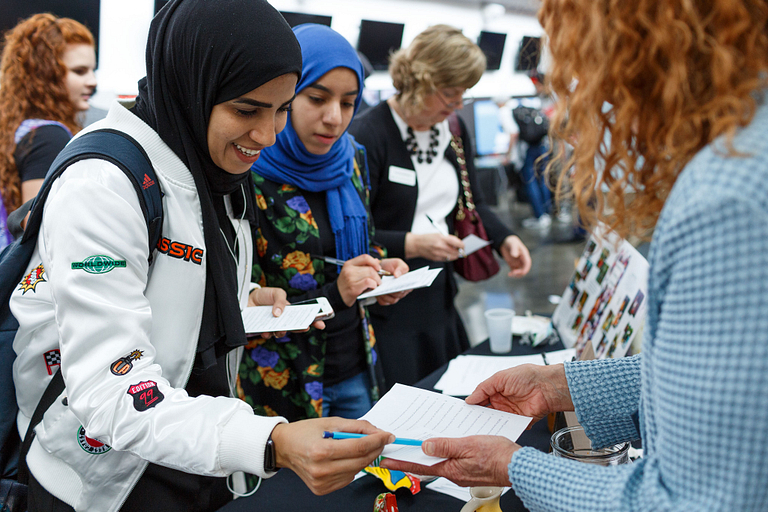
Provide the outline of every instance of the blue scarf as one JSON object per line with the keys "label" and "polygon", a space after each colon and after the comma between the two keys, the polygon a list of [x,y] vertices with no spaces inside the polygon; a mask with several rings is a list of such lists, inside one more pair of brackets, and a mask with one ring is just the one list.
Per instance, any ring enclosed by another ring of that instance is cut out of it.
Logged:
{"label": "blue scarf", "polygon": [[[327,208],[331,226],[335,238],[336,258],[346,260],[369,252],[367,215],[365,207],[352,182],[354,156],[358,145],[350,135],[345,132],[325,155],[315,155],[307,151],[293,128],[289,114],[285,129],[279,134],[274,145],[263,150],[259,159],[251,169],[260,175],[275,182],[294,185],[300,189],[315,192],[325,191]],[[361,102],[363,85],[363,68],[355,50],[341,35],[326,26],[311,24],[302,24],[293,29],[301,47],[303,63],[302,75],[296,89],[297,93],[316,82],[329,71],[339,67],[350,68],[358,77],[359,92],[355,102],[355,113]]]}

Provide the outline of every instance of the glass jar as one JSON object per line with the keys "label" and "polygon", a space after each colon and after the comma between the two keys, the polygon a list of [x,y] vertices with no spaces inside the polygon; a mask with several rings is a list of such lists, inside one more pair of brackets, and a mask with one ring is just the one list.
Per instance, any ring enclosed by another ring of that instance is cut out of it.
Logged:
{"label": "glass jar", "polygon": [[591,443],[585,434],[581,425],[561,429],[554,433],[551,438],[552,453],[556,456],[587,463],[608,466],[623,464],[629,463],[628,451],[630,443],[623,443],[598,449],[592,449]]}

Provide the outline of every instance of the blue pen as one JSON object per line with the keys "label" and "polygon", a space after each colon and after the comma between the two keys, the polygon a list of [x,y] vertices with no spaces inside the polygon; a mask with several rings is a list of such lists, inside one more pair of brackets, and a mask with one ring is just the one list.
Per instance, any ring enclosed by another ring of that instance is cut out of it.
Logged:
{"label": "blue pen", "polygon": [[[312,255],[311,253],[310,257],[315,259],[319,259],[331,264],[339,266],[343,266],[346,261],[326,256]],[[383,269],[378,271],[379,276],[391,276],[393,275],[389,272]]]}
{"label": "blue pen", "polygon": [[[353,433],[339,432],[333,432],[325,431],[323,434],[323,438],[340,439],[350,439],[366,437],[366,434]],[[414,446],[422,446],[423,441],[414,439],[400,438],[396,438],[393,444],[407,445]]]}

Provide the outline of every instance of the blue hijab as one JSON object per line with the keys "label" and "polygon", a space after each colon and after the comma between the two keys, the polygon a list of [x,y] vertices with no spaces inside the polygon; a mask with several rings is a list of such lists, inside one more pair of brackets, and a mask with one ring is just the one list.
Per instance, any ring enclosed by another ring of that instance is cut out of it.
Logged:
{"label": "blue hijab", "polygon": [[[252,168],[258,175],[276,182],[294,185],[300,189],[315,192],[326,191],[326,204],[336,246],[336,257],[345,260],[367,253],[369,249],[367,215],[365,207],[351,180],[354,170],[353,164],[357,143],[345,131],[325,155],[316,155],[308,152],[293,128],[289,114],[285,129],[278,136],[274,145],[263,150],[259,159]],[[339,67],[349,68],[357,75],[359,92],[355,100],[355,113],[361,103],[363,84],[363,67],[353,47],[339,34],[326,26],[313,24],[301,24],[293,29],[301,47],[303,63],[302,76],[296,87],[297,93],[316,82],[329,71]]]}

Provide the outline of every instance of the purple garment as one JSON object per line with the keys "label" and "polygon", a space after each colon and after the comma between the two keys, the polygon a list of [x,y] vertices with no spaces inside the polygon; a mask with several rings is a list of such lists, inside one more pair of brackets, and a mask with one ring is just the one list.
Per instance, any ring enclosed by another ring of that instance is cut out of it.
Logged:
{"label": "purple garment", "polygon": [[30,132],[42,126],[49,125],[57,125],[65,129],[71,138],[73,135],[69,128],[65,125],[57,121],[38,119],[28,119],[23,121],[15,132],[14,143],[17,144]]}
{"label": "purple garment", "polygon": [[0,250],[1,250],[12,242],[13,238],[7,226],[7,212],[3,203],[0,199]]}

